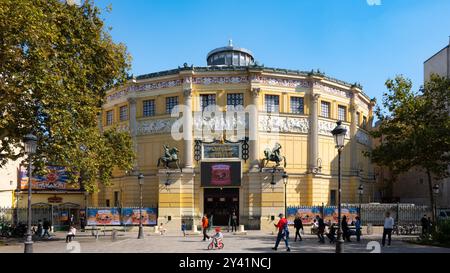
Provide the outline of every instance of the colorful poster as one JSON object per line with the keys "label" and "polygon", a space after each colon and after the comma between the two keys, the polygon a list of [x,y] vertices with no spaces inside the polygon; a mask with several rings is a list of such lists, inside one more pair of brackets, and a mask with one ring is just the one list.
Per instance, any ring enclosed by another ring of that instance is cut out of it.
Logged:
{"label": "colorful poster", "polygon": [[212,187],[241,186],[241,179],[242,175],[241,170],[241,162],[201,162],[201,185],[204,187]]}
{"label": "colorful poster", "polygon": [[313,207],[311,208],[288,208],[288,213],[287,211],[288,217],[288,222],[289,224],[293,224],[294,220],[297,215],[301,217],[303,225],[309,225],[313,223],[313,220],[316,216],[321,214],[320,209],[320,207]]}
{"label": "colorful poster", "polygon": [[120,218],[119,210],[117,208],[99,209],[93,209],[89,208],[88,211],[88,225],[121,225]]}
{"label": "colorful poster", "polygon": [[231,166],[223,164],[217,164],[219,165],[215,165],[211,166],[211,185],[218,186],[222,186],[231,185],[231,176],[230,172]]}
{"label": "colorful poster", "polygon": [[[33,190],[80,190],[80,183],[68,183],[68,177],[65,167],[51,166],[47,167],[48,172],[46,175],[40,176],[37,175],[32,177],[31,181]],[[21,166],[19,171],[20,189],[24,190],[28,189],[28,172],[26,166]]]}
{"label": "colorful poster", "polygon": [[[140,208],[122,208],[122,225],[139,225]],[[142,211],[142,218],[143,225],[156,225],[157,223],[157,209],[155,208],[143,208]]]}
{"label": "colorful poster", "polygon": [[[331,208],[328,207],[324,208],[324,220],[326,223],[330,221],[333,223],[338,223],[338,209],[336,208]],[[358,209],[356,208],[342,208],[341,211],[341,217],[342,217],[346,216],[348,224],[350,224],[354,221],[355,221],[356,216],[358,216]]]}

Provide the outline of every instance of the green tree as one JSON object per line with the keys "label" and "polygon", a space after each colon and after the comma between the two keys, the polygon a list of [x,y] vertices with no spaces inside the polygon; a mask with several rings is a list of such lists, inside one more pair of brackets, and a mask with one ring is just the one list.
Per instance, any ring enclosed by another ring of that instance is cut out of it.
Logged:
{"label": "green tree", "polygon": [[[386,82],[388,92],[383,95],[382,108],[378,107],[376,111],[377,116],[380,121],[380,125],[371,135],[382,139],[381,144],[372,151],[370,155],[373,161],[379,165],[387,167],[392,171],[394,176],[408,171],[414,167],[419,167],[427,173],[430,203],[434,208],[433,179],[441,179],[449,176],[448,170],[450,162],[450,80],[433,75],[423,88],[417,92],[412,92],[412,82],[400,76]],[[432,216],[435,220],[434,210]]]}
{"label": "green tree", "polygon": [[21,140],[24,135],[31,132],[38,137],[38,149],[34,160],[37,170],[44,171],[43,167],[49,164],[66,166],[72,175],[71,182],[78,182],[81,175],[85,188],[91,191],[95,190],[97,182],[109,183],[113,168],[130,169],[134,156],[129,133],[112,130],[103,133],[99,131],[97,122],[107,90],[125,82],[130,65],[130,57],[124,45],[114,43],[106,29],[100,15],[100,10],[90,1],[85,1],[80,5],[69,5],[57,0],[0,0],[0,161],[0,167],[9,160],[23,157],[23,146]]}

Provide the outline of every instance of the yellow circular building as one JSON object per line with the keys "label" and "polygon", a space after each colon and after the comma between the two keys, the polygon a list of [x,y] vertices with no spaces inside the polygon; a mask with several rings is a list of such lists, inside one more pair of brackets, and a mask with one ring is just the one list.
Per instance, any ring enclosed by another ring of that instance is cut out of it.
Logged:
{"label": "yellow circular building", "polygon": [[[337,152],[331,132],[339,119],[348,130],[342,161],[342,203],[358,203],[358,185],[365,185],[364,202],[370,202],[374,194],[373,186],[375,182],[372,163],[362,153],[371,149],[372,141],[368,133],[371,128],[374,102],[368,98],[357,84],[351,84],[328,77],[319,72],[304,72],[260,66],[256,63],[252,53],[248,50],[231,45],[213,50],[207,54],[207,67],[196,67],[185,65],[176,69],[138,76],[120,88],[108,91],[100,124],[102,130],[115,126],[122,130],[128,130],[132,136],[137,158],[132,173],[115,171],[112,186],[100,187],[100,192],[92,196],[91,205],[102,206],[139,206],[139,187],[137,174],[144,173],[143,196],[144,206],[156,206],[158,210],[158,223],[164,223],[167,228],[178,230],[182,220],[198,224],[204,213],[214,215],[214,225],[228,225],[230,212],[235,211],[239,218],[239,223],[250,229],[272,229],[275,216],[284,211],[285,206],[318,205],[337,205]],[[178,148],[179,169],[174,161],[167,170],[164,166],[164,157],[174,155],[172,148]],[[269,160],[273,154],[284,160],[277,167],[275,162],[263,160],[267,155]],[[284,172],[289,175],[286,186],[281,176]]]}

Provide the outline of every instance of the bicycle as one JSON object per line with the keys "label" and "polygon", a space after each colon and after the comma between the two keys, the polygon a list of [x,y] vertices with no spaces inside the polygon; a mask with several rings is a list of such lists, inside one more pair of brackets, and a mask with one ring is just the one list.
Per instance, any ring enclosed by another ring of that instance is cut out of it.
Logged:
{"label": "bicycle", "polygon": [[207,248],[208,250],[217,249],[222,249],[224,248],[224,244],[222,239],[220,239],[210,238],[210,243],[209,243]]}

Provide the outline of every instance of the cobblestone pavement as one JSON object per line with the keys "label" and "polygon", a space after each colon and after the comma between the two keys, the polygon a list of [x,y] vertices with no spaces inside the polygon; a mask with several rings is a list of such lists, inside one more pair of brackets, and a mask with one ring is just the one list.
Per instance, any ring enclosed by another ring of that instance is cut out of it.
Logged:
{"label": "cobblestone pavement", "polygon": [[[206,250],[208,241],[202,241],[202,236],[191,236],[183,237],[178,234],[154,235],[147,232],[144,239],[137,239],[137,232],[120,233],[114,242],[111,236],[100,236],[97,240],[87,232],[85,233],[79,232],[73,243],[69,245],[65,243],[64,233],[56,233],[52,239],[48,240],[36,241],[34,244],[34,253],[63,253],[68,252],[99,253],[212,253],[268,253],[275,252],[271,249],[274,245],[275,239],[275,235],[270,234],[258,231],[249,231],[247,235],[233,235],[224,231],[224,238],[225,248],[221,250]],[[381,248],[381,253],[450,253],[450,248],[442,248],[412,244],[404,241],[415,237],[393,236],[392,246]],[[304,235],[304,241],[293,242],[291,234],[291,249],[293,253],[333,253],[336,245],[327,243],[323,244],[318,243],[317,237],[310,235]],[[345,252],[356,253],[370,253],[374,249],[367,244],[372,241],[380,242],[380,235],[372,235],[370,236],[365,236],[361,242],[348,242],[344,244],[344,248]],[[23,243],[19,240],[3,240],[4,245],[0,244],[0,253],[23,253]],[[277,252],[284,253],[286,252],[283,241],[279,247]]]}

